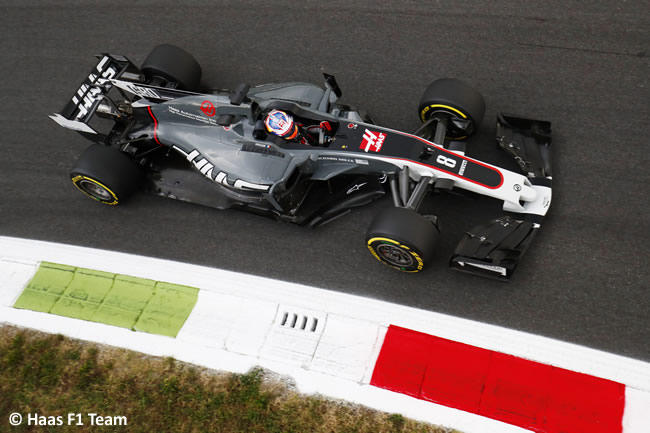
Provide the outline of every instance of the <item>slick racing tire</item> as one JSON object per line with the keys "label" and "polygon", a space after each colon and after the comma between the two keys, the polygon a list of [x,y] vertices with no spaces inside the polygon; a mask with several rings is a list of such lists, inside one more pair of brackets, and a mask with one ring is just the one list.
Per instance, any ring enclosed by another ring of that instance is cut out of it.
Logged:
{"label": "slick racing tire", "polygon": [[[452,120],[448,122],[446,137],[455,140],[462,140],[472,135],[478,128],[483,118],[485,110],[485,104],[482,94],[464,82],[456,79],[444,78],[433,81],[427,88],[421,98],[418,109],[418,113],[422,122],[426,121],[436,114],[443,114]],[[454,120],[461,122],[469,122],[469,126],[462,129],[454,126]]]}
{"label": "slick racing tire", "polygon": [[177,88],[181,90],[196,91],[199,89],[202,72],[200,65],[196,59],[189,53],[183,49],[169,44],[165,44],[154,47],[142,64],[141,70],[145,75],[147,82],[156,82],[156,78],[163,78],[165,81],[178,83]]}
{"label": "slick racing tire", "polygon": [[80,156],[70,173],[71,180],[76,187],[86,195],[103,204],[112,205],[120,204],[136,190],[142,179],[142,170],[125,154],[118,150],[102,144],[93,144]]}
{"label": "slick racing tire", "polygon": [[438,228],[431,222],[413,210],[395,207],[386,209],[380,212],[371,223],[366,233],[366,241],[368,249],[375,258],[386,265],[404,272],[420,272],[434,255],[439,233]]}

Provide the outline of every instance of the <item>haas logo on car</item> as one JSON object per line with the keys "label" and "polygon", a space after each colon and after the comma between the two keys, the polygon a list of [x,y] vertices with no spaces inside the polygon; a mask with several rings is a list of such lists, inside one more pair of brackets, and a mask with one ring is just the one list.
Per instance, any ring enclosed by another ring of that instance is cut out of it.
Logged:
{"label": "haas logo on car", "polygon": [[360,148],[366,152],[372,151],[375,152],[380,152],[382,146],[384,142],[386,135],[385,133],[376,132],[365,129],[362,142],[361,143]]}
{"label": "haas logo on car", "polygon": [[136,85],[128,82],[125,86],[130,92],[136,95],[141,97],[148,98],[161,99],[161,96],[157,92],[152,89],[145,87]]}
{"label": "haas logo on car", "polygon": [[117,74],[116,70],[112,67],[105,70],[105,67],[110,58],[105,55],[97,65],[96,68],[97,73],[93,72],[87,77],[87,83],[85,83],[77,90],[77,94],[71,98],[73,103],[78,107],[79,111],[76,116],[76,119],[80,119],[84,118],[102,92],[102,89],[98,87],[92,87],[94,84],[101,85],[105,83],[114,76]]}
{"label": "haas logo on car", "polygon": [[245,181],[241,179],[238,179],[232,184],[228,182],[228,177],[227,173],[220,171],[214,176],[215,166],[206,159],[196,148],[189,153],[175,145],[171,147],[180,153],[201,172],[204,176],[213,181],[227,187],[248,191],[252,191],[265,192],[269,190],[270,185],[264,185]]}
{"label": "haas logo on car", "polygon": [[200,108],[203,113],[207,116],[212,117],[216,114],[216,109],[212,103],[208,100],[204,100],[202,103]]}

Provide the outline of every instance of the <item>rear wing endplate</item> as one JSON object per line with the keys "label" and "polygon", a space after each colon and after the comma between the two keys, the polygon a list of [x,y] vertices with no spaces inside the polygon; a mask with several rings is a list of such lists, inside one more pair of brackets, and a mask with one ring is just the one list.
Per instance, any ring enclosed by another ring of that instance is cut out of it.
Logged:
{"label": "rear wing endplate", "polygon": [[111,80],[117,79],[122,77],[135,80],[139,80],[141,74],[138,68],[124,56],[109,54],[101,54],[97,56],[98,62],[60,113],[52,113],[49,117],[63,127],[85,133],[98,134],[88,123],[94,114],[102,100],[113,85]]}

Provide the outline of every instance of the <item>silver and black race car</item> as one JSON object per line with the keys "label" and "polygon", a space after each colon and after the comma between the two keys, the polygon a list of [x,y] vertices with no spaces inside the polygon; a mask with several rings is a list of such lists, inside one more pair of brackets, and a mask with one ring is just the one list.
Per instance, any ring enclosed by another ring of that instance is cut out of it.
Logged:
{"label": "silver and black race car", "polygon": [[[365,112],[337,102],[342,93],[334,77],[325,73],[325,87],[296,82],[250,86],[244,83],[233,90],[201,90],[201,66],[187,51],[169,44],[155,47],[139,68],[123,55],[99,54],[99,61],[62,111],[50,116],[57,124],[76,131],[94,142],[79,158],[71,171],[72,183],[88,196],[101,203],[117,206],[138,189],[173,198],[222,209],[236,208],[311,227],[330,221],[357,207],[389,194],[394,206],[381,211],[370,224],[366,234],[367,249],[382,263],[405,272],[420,272],[435,251],[439,231],[436,216],[417,213],[424,198],[432,192],[462,190],[500,200],[507,214],[466,232],[450,261],[451,268],[505,280],[509,279],[536,232],[551,203],[550,122],[499,113],[497,121],[497,144],[517,161],[523,173],[516,173],[466,156],[463,139],[473,134],[483,118],[485,107],[482,94],[456,78],[434,80],[421,97],[418,112],[423,125],[415,132],[407,133],[376,125]],[[282,112],[295,123],[297,133],[290,137],[277,135],[265,122],[270,113]]]}

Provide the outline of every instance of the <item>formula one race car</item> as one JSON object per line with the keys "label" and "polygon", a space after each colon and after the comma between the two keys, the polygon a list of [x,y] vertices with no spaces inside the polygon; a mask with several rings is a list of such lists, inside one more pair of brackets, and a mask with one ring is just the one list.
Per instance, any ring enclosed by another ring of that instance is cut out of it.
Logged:
{"label": "formula one race car", "polygon": [[389,193],[395,206],[381,211],[370,224],[366,234],[367,249],[381,262],[404,272],[419,272],[435,252],[438,229],[436,217],[417,213],[427,193],[461,189],[503,201],[503,209],[509,213],[467,232],[450,259],[451,268],[505,280],[509,279],[536,232],[551,203],[550,123],[499,113],[497,121],[497,145],[516,159],[524,174],[515,173],[466,156],[463,139],[473,134],[483,118],[485,107],[481,94],[460,80],[447,79],[434,80],[425,91],[417,108],[423,126],[411,134],[376,125],[364,112],[336,102],[342,93],[333,75],[325,74],[324,88],[297,82],[252,86],[244,83],[233,90],[200,90],[201,66],[188,52],[171,45],[155,46],[139,69],[126,56],[99,54],[99,61],[61,112],[50,116],[57,124],[76,131],[93,142],[71,169],[71,180],[84,194],[104,204],[118,205],[140,188],[160,195],[219,208],[236,208],[311,227],[331,221],[352,209]]}

